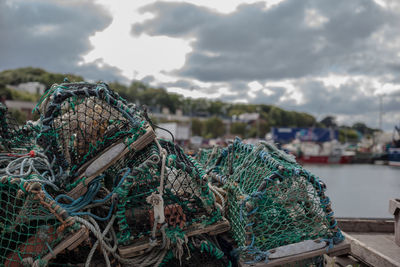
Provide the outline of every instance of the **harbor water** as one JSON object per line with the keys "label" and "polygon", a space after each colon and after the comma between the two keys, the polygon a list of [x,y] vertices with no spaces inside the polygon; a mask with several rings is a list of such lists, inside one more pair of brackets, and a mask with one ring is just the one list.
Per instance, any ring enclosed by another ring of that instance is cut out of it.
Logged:
{"label": "harbor water", "polygon": [[336,217],[369,218],[393,218],[388,211],[389,199],[394,198],[400,198],[400,168],[380,165],[355,164],[331,165],[310,165],[303,166],[308,170],[319,177],[327,186],[326,194],[330,197]]}

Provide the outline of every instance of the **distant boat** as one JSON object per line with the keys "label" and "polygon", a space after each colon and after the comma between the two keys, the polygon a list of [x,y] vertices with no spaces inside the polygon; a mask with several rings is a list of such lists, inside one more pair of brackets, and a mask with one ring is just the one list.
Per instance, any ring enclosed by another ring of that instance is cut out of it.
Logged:
{"label": "distant boat", "polygon": [[389,148],[388,153],[388,164],[391,166],[396,166],[400,167],[400,125],[399,127],[395,126],[394,132],[393,135],[393,139],[392,146]]}
{"label": "distant boat", "polygon": [[391,166],[396,166],[400,167],[400,148],[389,148],[389,159],[388,164]]}
{"label": "distant boat", "polygon": [[347,164],[352,163],[352,159],[354,158],[354,155],[314,155],[316,156],[310,155],[302,155],[301,157],[297,158],[300,163],[311,164]]}
{"label": "distant boat", "polygon": [[347,164],[351,162],[355,155],[355,153],[351,151],[346,151],[336,140],[332,140],[332,141],[319,144],[314,143],[310,142],[305,142],[301,143],[300,147],[301,151],[297,156],[297,160],[301,163],[326,164]]}
{"label": "distant boat", "polygon": [[336,140],[332,140],[328,142],[319,143],[313,142],[301,142],[300,140],[296,140],[289,144],[282,146],[296,156],[296,160],[301,163],[312,164],[344,164],[351,163],[356,153],[352,151],[346,151],[343,146]]}

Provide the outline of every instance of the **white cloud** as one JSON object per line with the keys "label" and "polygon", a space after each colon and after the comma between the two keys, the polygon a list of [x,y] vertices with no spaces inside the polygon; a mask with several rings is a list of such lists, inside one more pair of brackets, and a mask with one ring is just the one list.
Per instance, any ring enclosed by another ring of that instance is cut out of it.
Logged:
{"label": "white cloud", "polygon": [[207,93],[203,93],[197,90],[189,90],[178,87],[169,87],[168,90],[169,92],[176,93],[183,95],[186,97],[196,98],[200,98],[215,99],[221,96],[221,94],[222,93],[218,92],[211,94]]}
{"label": "white cloud", "polygon": [[182,67],[185,61],[185,55],[192,51],[188,41],[164,36],[151,37],[145,34],[135,37],[130,34],[132,24],[151,18],[153,15],[149,13],[143,14],[137,11],[141,6],[155,1],[129,1],[125,0],[119,1],[108,1],[100,0],[99,3],[107,7],[113,15],[113,21],[104,31],[96,33],[90,40],[94,48],[88,54],[83,57],[84,63],[93,62],[100,59],[112,66],[115,66],[122,70],[122,74],[130,79],[141,79],[146,76],[151,75],[160,80],[166,80],[162,72],[170,71]]}
{"label": "white cloud", "polygon": [[[155,0],[121,0],[117,1],[97,0],[96,2],[107,8],[113,16],[113,21],[109,27],[103,31],[96,34],[90,38],[93,48],[89,53],[84,56],[82,62],[87,63],[91,63],[101,59],[109,65],[117,67],[122,70],[122,74],[130,79],[140,79],[148,75],[153,75],[156,79],[165,80],[165,74],[163,78],[162,72],[167,72],[180,68],[184,65],[186,55],[192,51],[190,44],[193,40],[187,40],[162,36],[151,37],[147,35],[133,36],[130,33],[132,24],[144,21],[153,17],[154,15],[148,12],[142,13],[137,10],[144,6],[156,2]],[[232,12],[240,5],[246,3],[253,3],[260,2],[260,0],[232,0],[226,1],[204,0],[167,0],[166,2],[184,2],[209,8],[218,12],[226,14]],[[270,8],[286,0],[264,0],[265,8]],[[218,53],[213,53],[208,51],[206,55],[218,57]]]}
{"label": "white cloud", "polygon": [[[358,120],[375,123],[378,95],[384,95],[385,122],[388,126],[400,112],[398,105],[400,94],[400,48],[400,5],[398,0],[303,0],[225,0],[169,0],[160,2],[155,0],[94,0],[107,10],[103,10],[91,0],[81,1],[42,0],[34,3],[28,0],[0,1],[0,16],[10,22],[4,27],[0,26],[4,38],[0,42],[2,60],[0,65],[2,69],[31,65],[34,61],[38,66],[49,70],[74,72],[87,78],[108,80],[123,79],[120,74],[130,79],[142,79],[154,86],[162,86],[173,92],[196,98],[201,97],[235,102],[273,104],[294,110],[308,112],[320,117],[324,112],[339,116],[343,120]],[[40,13],[46,6],[51,6],[53,12]],[[21,19],[11,23],[17,17]]]}
{"label": "white cloud", "polygon": [[328,22],[329,20],[328,18],[324,16],[319,12],[315,9],[307,9],[305,12],[305,22],[308,27],[313,28],[321,28],[324,24]]}
{"label": "white cloud", "polygon": [[261,83],[257,81],[253,81],[253,82],[248,83],[248,87],[249,87],[251,91],[256,91],[254,92],[261,90],[263,87]]}

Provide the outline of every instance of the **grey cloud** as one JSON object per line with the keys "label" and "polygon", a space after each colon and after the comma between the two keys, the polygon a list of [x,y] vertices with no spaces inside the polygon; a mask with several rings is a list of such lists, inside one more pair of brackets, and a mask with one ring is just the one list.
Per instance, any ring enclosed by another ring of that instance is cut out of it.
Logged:
{"label": "grey cloud", "polygon": [[[377,112],[379,109],[379,98],[377,95],[364,93],[360,88],[366,85],[352,81],[342,85],[337,88],[327,87],[322,83],[317,81],[307,81],[298,85],[305,101],[296,107],[298,109],[306,110],[315,114],[323,113],[328,114],[354,115],[363,113],[366,115],[370,112]],[[399,91],[388,94],[385,98],[385,111],[390,112],[399,110],[399,106],[400,100]]]}
{"label": "grey cloud", "polygon": [[132,27],[132,34],[140,34],[144,32],[153,35],[163,34],[178,37],[195,35],[196,29],[200,25],[206,25],[210,19],[213,19],[213,13],[209,13],[208,9],[190,4],[184,3],[175,3],[157,2],[152,5],[146,6],[140,9],[141,12],[149,12],[154,13],[156,19],[147,21],[143,24],[137,24]]}
{"label": "grey cloud", "polygon": [[160,85],[167,88],[172,87],[177,87],[189,90],[195,90],[202,88],[199,86],[194,84],[192,81],[188,80],[181,80],[183,79],[173,82],[169,82],[163,83]]}
{"label": "grey cloud", "polygon": [[[169,82],[159,83],[158,86],[161,86],[166,88],[175,87],[181,88],[186,90],[197,91],[198,91],[205,94],[212,94],[218,92],[220,88],[228,86],[224,83],[214,83],[209,86],[200,86],[196,84],[192,81],[188,79],[181,79],[174,82]],[[235,86],[240,86],[236,88],[238,89],[240,88],[243,89],[246,84],[242,83],[231,83],[230,85],[229,83],[230,89],[235,88]],[[228,100],[224,98],[225,101],[230,101]]]}
{"label": "grey cloud", "polygon": [[[154,17],[132,27],[132,34],[149,34],[153,36],[162,35],[191,40],[192,51],[187,55],[185,65],[171,73],[183,80],[195,79],[216,84],[228,84],[231,92],[238,93],[234,95],[229,94],[221,96],[221,100],[230,101],[244,99],[251,103],[261,103],[272,104],[299,111],[310,112],[318,117],[322,114],[330,114],[350,118],[362,118],[366,121],[373,122],[379,107],[379,102],[374,93],[376,89],[368,85],[369,79],[359,82],[351,80],[338,88],[327,86],[316,80],[315,76],[323,77],[328,74],[333,74],[349,76],[361,75],[379,79],[383,83],[388,82],[399,83],[398,72],[400,68],[400,60],[396,57],[400,43],[400,4],[393,0],[386,0],[390,8],[384,9],[372,0],[335,0],[287,0],[269,9],[265,9],[265,3],[246,4],[240,5],[233,13],[225,14],[191,4],[158,2],[144,7],[143,12],[152,12]],[[303,95],[304,101],[300,104],[290,97],[289,90],[280,87],[270,88],[273,94],[266,94],[261,90],[253,93],[255,97],[249,97],[247,84],[252,81],[258,81],[262,84],[269,81],[288,80],[292,80],[298,91]],[[394,113],[399,111],[397,91],[387,97],[384,108],[388,115],[386,122],[387,126]],[[324,24],[307,25],[306,20],[311,13]],[[209,88],[200,88],[201,92],[210,92]],[[185,83],[176,86],[188,87]]]}
{"label": "grey cloud", "polygon": [[141,79],[141,83],[142,82],[146,84],[151,84],[151,83],[156,81],[155,77],[151,75],[149,75],[145,76],[145,77]]}
{"label": "grey cloud", "polygon": [[[267,104],[274,105],[280,102],[281,102],[282,97],[286,96],[288,93],[286,88],[282,87],[268,87],[268,90],[272,92],[272,94],[268,94],[268,95],[263,92],[263,90],[258,91],[254,94],[256,95],[253,102],[257,103],[258,104]],[[286,106],[290,104],[290,102],[285,102]]]}
{"label": "grey cloud", "polygon": [[[352,1],[309,0],[305,1],[287,0],[272,8],[266,10],[263,3],[248,4],[240,5],[234,13],[223,14],[187,3],[168,3],[160,2],[147,6],[142,10],[154,13],[155,17],[140,24],[133,25],[132,31],[136,34],[145,33],[152,35],[163,35],[182,38],[195,38],[192,44],[193,50],[186,58],[186,64],[174,74],[206,81],[234,81],[243,80],[247,81],[264,79],[273,80],[287,78],[296,78],[328,73],[360,73],[377,74],[388,69],[387,63],[391,58],[387,47],[376,49],[371,36],[386,26],[393,29],[397,21],[391,11],[384,10],[373,1],[358,0]],[[327,22],[319,28],[308,27],[304,22],[308,10],[316,9],[319,15],[326,17]]]}
{"label": "grey cloud", "polygon": [[[355,122],[362,121],[373,127],[377,127],[379,108],[379,97],[375,94],[368,93],[369,90],[361,90],[359,89],[369,84],[362,81],[358,82],[350,81],[338,87],[325,86],[322,82],[311,79],[305,81],[301,81],[294,84],[302,95],[304,100],[302,103],[298,104],[293,101],[288,90],[275,88],[271,91],[279,90],[272,95],[266,95],[260,90],[256,97],[256,101],[260,103],[276,104],[281,107],[292,110],[311,113],[318,119],[322,119],[326,115],[333,115],[343,118],[345,123],[349,125]],[[399,117],[400,89],[384,95],[382,99],[384,116],[383,119],[383,125],[386,130],[391,130],[394,124],[398,124]]]}
{"label": "grey cloud", "polygon": [[74,67],[74,72],[78,73],[88,79],[95,81],[101,81],[110,82],[117,81],[125,84],[129,84],[129,79],[128,79],[120,74],[120,70],[117,68],[104,63],[101,59],[96,60],[96,61],[77,66]]}
{"label": "grey cloud", "polygon": [[88,0],[80,1],[52,1],[48,0],[34,1],[0,1],[0,33],[2,37],[0,41],[0,70],[29,66],[45,68],[50,71],[76,73],[93,80],[113,80],[122,78],[119,70],[105,64],[100,68],[96,63],[77,66],[83,56],[92,49],[88,38],[96,32],[100,31],[110,24],[112,20],[109,14],[99,6]]}

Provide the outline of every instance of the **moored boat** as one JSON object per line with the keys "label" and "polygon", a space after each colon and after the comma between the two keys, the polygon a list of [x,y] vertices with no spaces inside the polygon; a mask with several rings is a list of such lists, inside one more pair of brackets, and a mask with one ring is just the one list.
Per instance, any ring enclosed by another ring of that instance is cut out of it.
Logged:
{"label": "moored boat", "polygon": [[398,128],[396,125],[393,134],[393,141],[391,146],[388,151],[388,164],[391,166],[395,166],[400,167],[400,125]]}
{"label": "moored boat", "polygon": [[395,166],[400,167],[400,147],[398,148],[389,148],[388,160],[388,164],[391,166]]}
{"label": "moored boat", "polygon": [[344,147],[336,140],[332,140],[328,142],[319,143],[313,142],[306,142],[296,141],[291,144],[286,145],[285,148],[291,152],[296,155],[296,160],[302,164],[346,164],[351,163],[355,155],[355,151],[346,151]]}

